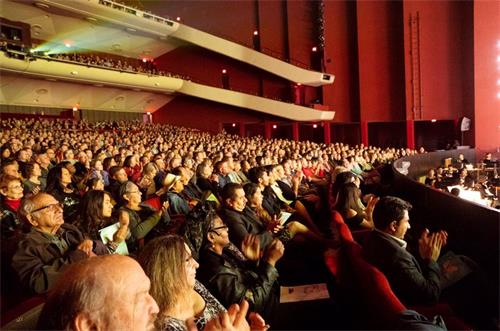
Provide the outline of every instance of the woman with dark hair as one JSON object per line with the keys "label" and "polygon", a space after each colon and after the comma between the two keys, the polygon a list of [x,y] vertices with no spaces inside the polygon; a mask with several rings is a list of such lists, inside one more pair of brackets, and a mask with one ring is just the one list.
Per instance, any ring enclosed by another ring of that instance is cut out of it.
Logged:
{"label": "woman with dark hair", "polygon": [[3,164],[3,162],[12,158],[12,149],[10,145],[11,144],[5,143],[7,144],[2,145],[0,149],[1,149],[1,154],[0,158],[2,162]]}
{"label": "woman with dark hair", "polygon": [[[168,201],[164,202],[160,210],[157,210],[145,204],[142,204],[142,194],[137,185],[132,182],[128,181],[121,185],[119,195],[121,200],[120,203],[119,213],[124,215],[119,217],[127,217],[129,220],[129,226],[131,234],[126,240],[130,250],[135,250],[143,243],[139,242],[147,236],[151,237],[158,234],[157,232],[161,232],[162,227],[158,225],[159,223],[162,225],[166,225],[170,222],[170,218],[167,212],[169,205]],[[158,228],[158,231],[151,232],[154,228]]]}
{"label": "woman with dark hair", "polygon": [[[81,212],[78,226],[83,232],[93,240],[98,240],[102,241],[98,231],[114,223],[111,217],[113,208],[111,197],[106,191],[91,190],[84,195],[81,205]],[[129,218],[124,214],[120,214],[119,220],[120,224],[118,231],[113,235],[113,240],[108,242],[106,245],[110,253],[114,253],[119,244],[125,240],[128,234]]]}
{"label": "woman with dark hair", "polygon": [[74,222],[75,219],[80,208],[81,197],[77,193],[73,186],[72,180],[70,172],[65,166],[57,165],[49,170],[47,177],[47,186],[45,192],[50,194],[63,205],[63,215],[65,222],[70,223]]}
{"label": "woman with dark hair", "polygon": [[34,162],[27,163],[23,169],[23,177],[26,178],[23,182],[24,195],[31,194],[36,194],[41,191],[44,191],[45,187],[40,180],[41,173],[41,169],[39,164]]}
{"label": "woman with dark hair", "polygon": [[129,179],[134,182],[137,182],[141,176],[142,171],[140,163],[138,163],[135,155],[130,155],[125,158],[125,159],[123,163],[123,167]]}
{"label": "woman with dark hair", "polygon": [[366,208],[361,201],[361,190],[357,187],[355,183],[351,182],[346,184],[339,190],[334,208],[336,210],[340,213],[351,230],[357,230],[365,228],[372,229],[374,226],[372,218],[373,210],[378,198],[370,197]]}

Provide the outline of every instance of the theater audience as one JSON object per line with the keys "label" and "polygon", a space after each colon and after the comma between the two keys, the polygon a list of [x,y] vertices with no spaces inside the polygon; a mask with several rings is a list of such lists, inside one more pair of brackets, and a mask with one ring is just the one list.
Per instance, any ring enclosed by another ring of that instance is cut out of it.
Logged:
{"label": "theater audience", "polygon": [[74,262],[97,255],[108,254],[107,248],[99,242],[86,239],[76,226],[65,223],[63,217],[63,211],[61,203],[52,196],[46,193],[39,193],[31,197],[25,198],[19,208],[19,213],[22,219],[31,224],[31,231],[19,242],[17,250],[12,259],[12,266],[23,285],[37,293],[45,292],[51,287],[59,276],[63,267]]}

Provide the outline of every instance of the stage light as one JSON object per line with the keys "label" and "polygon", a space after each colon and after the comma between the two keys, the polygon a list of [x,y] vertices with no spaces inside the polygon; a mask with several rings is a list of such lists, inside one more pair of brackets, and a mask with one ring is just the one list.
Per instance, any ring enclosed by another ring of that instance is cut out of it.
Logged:
{"label": "stage light", "polygon": [[226,74],[227,72],[226,68],[225,70],[224,68],[222,71],[222,74]]}
{"label": "stage light", "polygon": [[146,57],[145,59],[144,57],[142,60],[143,63],[146,63],[147,61]]}
{"label": "stage light", "polygon": [[78,107],[74,106],[72,109],[73,111],[77,111],[78,109]]}
{"label": "stage light", "polygon": [[434,123],[438,121],[436,119],[432,119],[431,122]]}
{"label": "stage light", "polygon": [[313,128],[316,129],[317,128],[317,124],[313,124]]}
{"label": "stage light", "polygon": [[253,33],[254,36],[257,36],[259,33],[256,29]]}
{"label": "stage light", "polygon": [[151,112],[147,112],[147,115],[151,115]]}
{"label": "stage light", "polygon": [[236,127],[236,124],[234,123],[232,123],[232,127]]}
{"label": "stage light", "polygon": [[317,47],[315,46],[313,47],[312,48],[312,52],[316,52],[317,51]]}
{"label": "stage light", "polygon": [[65,45],[65,47],[70,48],[71,46],[71,44],[66,42]]}
{"label": "stage light", "polygon": [[176,21],[180,22],[181,21],[181,17],[177,16],[179,17],[176,17]]}
{"label": "stage light", "polygon": [[297,83],[297,86],[301,86],[302,84],[301,83]]}
{"label": "stage light", "polygon": [[277,129],[277,125],[275,123],[272,127],[273,129]]}

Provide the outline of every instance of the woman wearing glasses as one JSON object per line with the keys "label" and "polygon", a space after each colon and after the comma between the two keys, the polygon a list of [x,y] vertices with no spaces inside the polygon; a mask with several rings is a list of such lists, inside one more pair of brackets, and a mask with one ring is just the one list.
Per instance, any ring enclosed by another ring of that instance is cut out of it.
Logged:
{"label": "woman wearing glasses", "polygon": [[260,241],[257,236],[248,235],[242,244],[242,254],[229,242],[228,228],[217,214],[209,213],[206,218],[204,229],[204,244],[200,253],[200,268],[198,274],[198,278],[221,303],[227,306],[245,299],[250,302],[250,310],[257,312],[267,319],[272,315],[279,302],[279,287],[277,281],[278,273],[275,267],[276,262],[283,256],[284,248],[282,242],[276,239],[270,244],[261,259]]}

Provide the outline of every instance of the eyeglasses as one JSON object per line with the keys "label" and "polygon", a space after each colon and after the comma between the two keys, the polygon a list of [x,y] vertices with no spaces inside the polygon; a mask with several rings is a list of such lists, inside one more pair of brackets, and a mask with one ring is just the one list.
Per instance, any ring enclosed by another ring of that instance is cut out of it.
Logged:
{"label": "eyeglasses", "polygon": [[63,204],[58,202],[59,203],[50,204],[43,207],[38,208],[30,212],[30,213],[34,213],[48,208],[52,208],[53,209],[57,207],[58,208],[63,209]]}
{"label": "eyeglasses", "polygon": [[227,225],[223,225],[223,226],[216,227],[209,230],[209,232],[213,232],[217,234],[217,235],[221,235],[216,231],[219,230],[224,230],[222,229],[228,230],[228,226]]}

